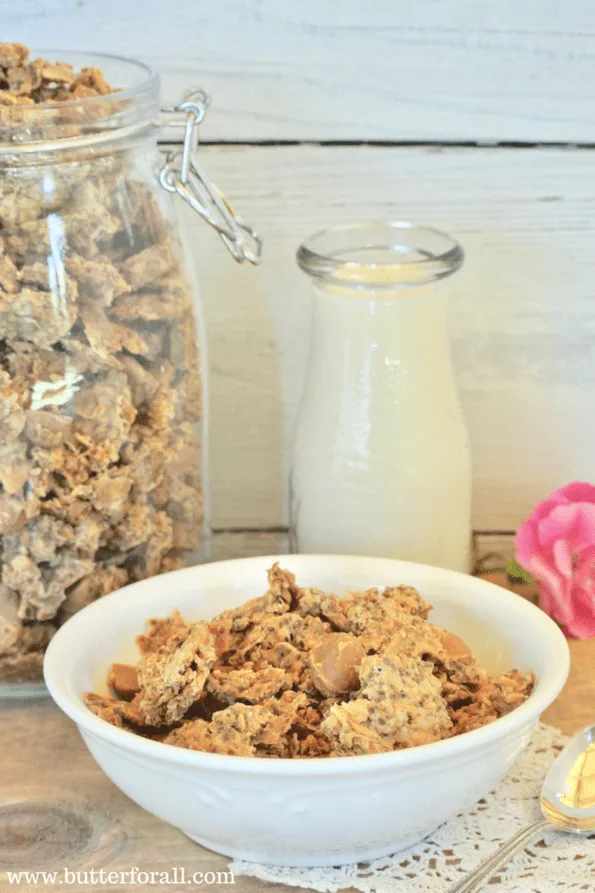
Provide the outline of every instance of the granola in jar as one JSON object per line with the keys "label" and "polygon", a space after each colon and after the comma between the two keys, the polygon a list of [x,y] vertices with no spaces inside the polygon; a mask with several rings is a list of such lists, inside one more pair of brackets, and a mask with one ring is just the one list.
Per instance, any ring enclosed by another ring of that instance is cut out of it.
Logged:
{"label": "granola in jar", "polygon": [[30,57],[26,46],[0,43],[0,467],[0,682],[39,681],[44,650],[57,627],[86,604],[131,582],[203,559],[208,533],[205,506],[201,356],[197,310],[172,219],[171,198],[160,186],[155,120],[158,110],[158,79],[139,64],[105,57],[113,70],[114,84],[99,66]]}

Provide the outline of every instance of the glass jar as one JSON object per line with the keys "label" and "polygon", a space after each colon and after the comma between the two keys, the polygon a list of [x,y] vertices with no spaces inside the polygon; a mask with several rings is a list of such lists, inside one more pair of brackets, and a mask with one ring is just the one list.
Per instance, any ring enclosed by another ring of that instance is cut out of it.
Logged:
{"label": "glass jar", "polygon": [[313,280],[313,320],[307,378],[294,438],[290,487],[290,536],[294,552],[366,554],[410,560],[468,572],[470,549],[471,472],[468,440],[452,367],[447,321],[447,295],[451,277],[463,263],[463,249],[445,233],[404,223],[374,223],[334,228],[316,235],[299,247],[298,264]]}
{"label": "glass jar", "polygon": [[220,233],[237,259],[258,260],[247,244],[244,227],[192,159],[197,127],[209,99],[200,91],[180,106],[181,124],[186,128],[183,154],[164,161],[157,148],[159,109],[159,77],[141,63],[113,57],[60,53],[60,58],[76,67],[96,66],[119,92],[67,102],[0,107],[0,675],[4,696],[39,694],[43,652],[57,626],[88,603],[131,582],[200,561],[209,555],[204,331],[198,296],[181,249],[172,193],[180,192]]}

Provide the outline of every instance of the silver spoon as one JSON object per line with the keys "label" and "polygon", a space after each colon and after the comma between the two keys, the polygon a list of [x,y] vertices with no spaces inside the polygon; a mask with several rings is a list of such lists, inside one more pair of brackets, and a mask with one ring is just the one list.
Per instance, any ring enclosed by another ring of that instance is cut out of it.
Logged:
{"label": "silver spoon", "polygon": [[517,853],[530,844],[539,840],[547,833],[555,830],[584,835],[595,832],[595,724],[580,732],[560,753],[549,771],[542,786],[540,801],[542,818],[520,831],[477,868],[449,889],[448,893],[476,893]]}

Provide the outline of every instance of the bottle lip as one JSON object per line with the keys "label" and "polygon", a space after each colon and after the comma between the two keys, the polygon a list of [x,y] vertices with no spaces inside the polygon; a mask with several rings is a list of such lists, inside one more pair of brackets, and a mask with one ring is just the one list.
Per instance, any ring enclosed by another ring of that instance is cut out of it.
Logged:
{"label": "bottle lip", "polygon": [[411,288],[437,281],[453,274],[461,267],[464,259],[463,249],[456,239],[441,230],[404,221],[372,221],[361,223],[344,225],[317,232],[302,243],[297,252],[297,262],[302,270],[322,283],[351,290],[355,289],[378,291]]}
{"label": "bottle lip", "polygon": [[47,48],[36,48],[31,51],[31,58],[41,57],[70,63],[76,71],[86,67],[98,67],[116,92],[97,96],[53,102],[0,106],[0,156],[18,156],[85,146],[95,141],[104,142],[111,135],[115,138],[122,132],[135,132],[151,126],[159,110],[160,79],[158,73],[143,62],[118,55]]}

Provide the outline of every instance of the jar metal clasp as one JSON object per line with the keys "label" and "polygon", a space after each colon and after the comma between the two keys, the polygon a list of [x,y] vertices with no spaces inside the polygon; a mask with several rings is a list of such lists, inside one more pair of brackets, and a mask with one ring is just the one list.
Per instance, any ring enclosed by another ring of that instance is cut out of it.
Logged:
{"label": "jar metal clasp", "polygon": [[255,265],[261,261],[262,242],[257,233],[245,223],[225,196],[207,176],[196,158],[196,151],[198,144],[198,128],[205,116],[210,103],[210,95],[199,87],[186,93],[181,104],[174,109],[164,109],[165,112],[175,112],[184,115],[184,119],[178,122],[168,121],[163,123],[179,123],[185,127],[183,147],[169,153],[160,174],[160,183],[168,192],[177,193],[211,226],[215,229],[235,260],[240,263],[247,261]]}

